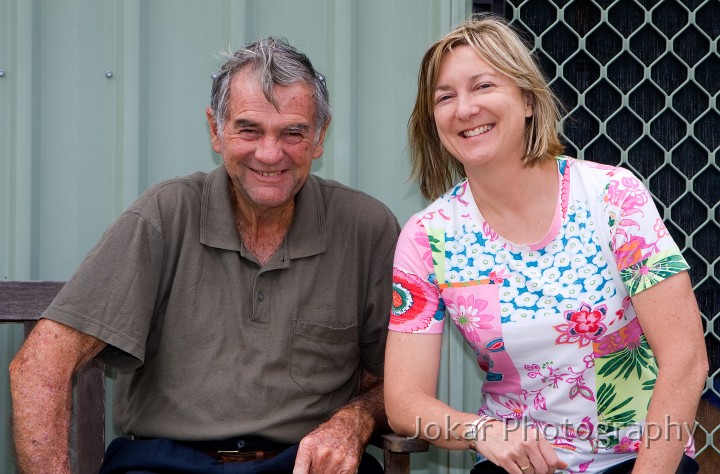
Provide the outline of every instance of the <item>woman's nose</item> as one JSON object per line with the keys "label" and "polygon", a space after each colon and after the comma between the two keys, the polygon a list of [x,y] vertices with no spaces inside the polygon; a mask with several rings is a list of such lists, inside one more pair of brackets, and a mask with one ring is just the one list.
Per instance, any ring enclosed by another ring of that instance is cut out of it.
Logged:
{"label": "woman's nose", "polygon": [[457,104],[456,115],[460,120],[467,120],[471,118],[475,115],[480,111],[480,107],[476,100],[474,100],[470,97],[464,96],[459,96],[457,100]]}

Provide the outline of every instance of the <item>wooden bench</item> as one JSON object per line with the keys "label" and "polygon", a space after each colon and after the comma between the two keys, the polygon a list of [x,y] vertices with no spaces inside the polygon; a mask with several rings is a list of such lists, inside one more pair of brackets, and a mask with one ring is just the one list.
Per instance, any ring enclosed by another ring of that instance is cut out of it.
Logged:
{"label": "wooden bench", "polygon": [[[105,379],[104,366],[101,362],[93,360],[80,369],[74,379],[74,396],[70,443],[75,471],[79,474],[96,474],[102,462],[105,448]],[[0,323],[23,323],[26,337],[64,284],[63,282],[0,281]],[[385,472],[389,474],[406,474],[410,472],[410,453],[428,451],[428,443],[422,440],[408,438],[394,434],[386,434],[374,440],[374,444],[383,449]]]}

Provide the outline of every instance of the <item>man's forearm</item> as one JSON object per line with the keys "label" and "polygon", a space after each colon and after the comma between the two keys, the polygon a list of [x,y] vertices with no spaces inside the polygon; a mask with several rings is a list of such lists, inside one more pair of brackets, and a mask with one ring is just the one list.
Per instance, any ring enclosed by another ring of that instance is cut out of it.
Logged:
{"label": "man's forearm", "polygon": [[68,442],[69,424],[72,398],[71,385],[64,389],[48,383],[42,373],[30,368],[31,362],[19,355],[10,366],[11,392],[13,406],[12,421],[13,439],[18,473],[38,473],[43,472],[70,473],[70,466],[68,451]]}
{"label": "man's forearm", "polygon": [[16,355],[10,365],[10,380],[13,409],[12,422],[17,464],[20,473],[70,473],[68,449],[69,428],[72,403],[72,377],[76,370],[100,351],[106,344],[97,339],[55,322],[44,319],[38,323]]}
{"label": "man's forearm", "polygon": [[369,374],[363,371],[360,390],[360,394],[338,410],[327,420],[301,440],[295,464],[295,473],[305,474],[318,472],[356,472],[364,451],[374,431],[380,430],[387,426],[383,397],[383,379]]}
{"label": "man's forearm", "polygon": [[389,430],[384,404],[383,385],[383,378],[375,376],[367,372],[363,371],[359,395],[353,399],[335,413],[332,417],[338,417],[354,424],[357,428],[357,432],[360,439],[366,444],[374,432],[384,432]]}

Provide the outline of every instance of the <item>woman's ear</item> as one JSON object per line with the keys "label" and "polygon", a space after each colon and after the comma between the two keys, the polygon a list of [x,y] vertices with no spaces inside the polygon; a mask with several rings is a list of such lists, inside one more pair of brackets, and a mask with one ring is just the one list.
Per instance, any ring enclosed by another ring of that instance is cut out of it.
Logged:
{"label": "woman's ear", "polygon": [[527,92],[525,94],[526,104],[526,108],[525,117],[528,118],[533,116],[534,108],[535,103],[533,95]]}

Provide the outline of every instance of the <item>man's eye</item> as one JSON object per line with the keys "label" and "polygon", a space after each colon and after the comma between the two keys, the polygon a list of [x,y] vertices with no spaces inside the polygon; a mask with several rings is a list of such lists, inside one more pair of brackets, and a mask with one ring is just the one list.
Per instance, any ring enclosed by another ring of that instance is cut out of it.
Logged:
{"label": "man's eye", "polygon": [[285,131],[282,136],[284,141],[290,144],[295,144],[299,143],[304,140],[304,133],[300,131]]}
{"label": "man's eye", "polygon": [[238,133],[239,134],[241,138],[248,139],[256,139],[260,138],[261,134],[260,130],[254,129],[240,129]]}

